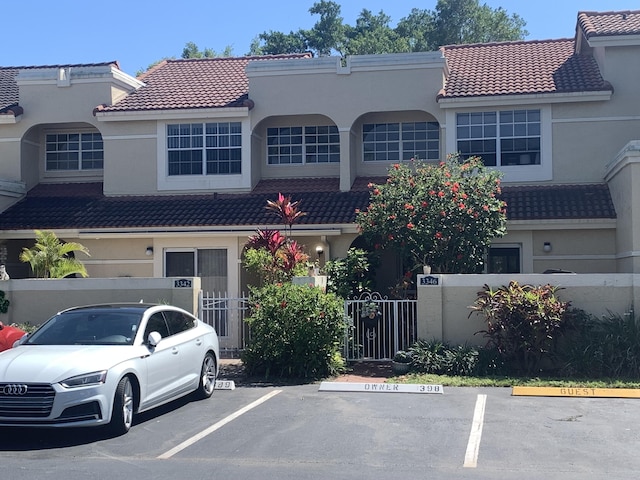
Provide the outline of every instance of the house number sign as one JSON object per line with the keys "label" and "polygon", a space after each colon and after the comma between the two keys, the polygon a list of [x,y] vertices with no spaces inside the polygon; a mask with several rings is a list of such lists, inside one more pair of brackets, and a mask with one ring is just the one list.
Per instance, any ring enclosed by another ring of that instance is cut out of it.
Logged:
{"label": "house number sign", "polygon": [[190,279],[176,279],[174,282],[174,288],[191,288],[192,286],[192,280]]}
{"label": "house number sign", "polygon": [[422,276],[424,277],[420,277],[420,285],[436,286],[439,285],[439,278],[432,276]]}

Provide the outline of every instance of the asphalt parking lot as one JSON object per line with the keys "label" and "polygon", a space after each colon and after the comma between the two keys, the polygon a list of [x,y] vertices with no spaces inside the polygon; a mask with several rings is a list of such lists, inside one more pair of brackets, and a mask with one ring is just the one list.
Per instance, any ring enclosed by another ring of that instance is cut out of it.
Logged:
{"label": "asphalt parking lot", "polygon": [[127,436],[108,438],[99,429],[9,430],[0,430],[0,460],[4,477],[13,480],[43,478],[54,479],[149,478],[330,479],[399,478],[573,479],[636,478],[640,467],[639,399],[513,397],[509,388],[447,388],[439,395],[423,394],[319,391],[319,384],[288,386],[244,386],[231,390],[219,390],[209,400],[194,402],[181,400],[140,417]]}

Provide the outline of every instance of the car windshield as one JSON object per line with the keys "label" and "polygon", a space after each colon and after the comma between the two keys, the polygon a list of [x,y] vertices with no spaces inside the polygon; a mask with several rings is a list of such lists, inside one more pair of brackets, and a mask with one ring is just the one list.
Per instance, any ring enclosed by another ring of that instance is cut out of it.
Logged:
{"label": "car windshield", "polygon": [[60,313],[50,319],[27,339],[25,344],[30,345],[132,345],[142,317],[142,312],[123,309],[88,309]]}

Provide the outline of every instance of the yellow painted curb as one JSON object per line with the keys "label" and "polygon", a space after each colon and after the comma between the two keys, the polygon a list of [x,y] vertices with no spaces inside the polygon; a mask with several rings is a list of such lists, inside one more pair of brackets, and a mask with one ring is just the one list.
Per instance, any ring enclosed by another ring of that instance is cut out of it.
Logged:
{"label": "yellow painted curb", "polygon": [[514,386],[512,389],[512,396],[542,396],[565,397],[593,397],[616,398],[640,398],[640,389],[602,388],[572,387],[538,387]]}

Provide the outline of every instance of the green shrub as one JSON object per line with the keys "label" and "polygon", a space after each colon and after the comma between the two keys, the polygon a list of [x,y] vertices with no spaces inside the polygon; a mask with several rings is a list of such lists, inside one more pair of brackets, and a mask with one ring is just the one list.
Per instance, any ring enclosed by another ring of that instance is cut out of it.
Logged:
{"label": "green shrub", "polygon": [[413,358],[409,352],[402,350],[398,350],[394,355],[392,360],[395,362],[400,363],[412,363]]}
{"label": "green shrub", "polygon": [[515,281],[511,281],[508,286],[502,286],[495,291],[485,284],[484,291],[479,292],[470,315],[475,312],[484,315],[487,327],[480,332],[488,339],[487,347],[496,349],[510,368],[514,371],[529,374],[539,371],[543,360],[550,353],[563,330],[563,324],[571,303],[559,300],[556,295],[558,288],[548,284],[540,286],[522,285]]}
{"label": "green shrub", "polygon": [[345,258],[326,261],[324,268],[327,278],[327,290],[345,299],[351,298],[371,289],[372,283],[372,273],[370,255],[368,252],[362,249],[350,248]]}
{"label": "green shrub", "polygon": [[640,374],[640,321],[631,309],[628,313],[622,315],[611,313],[601,318],[587,316],[580,318],[568,336],[564,345],[558,352],[558,360],[562,374],[579,377],[602,378],[638,378]]}
{"label": "green shrub", "polygon": [[423,373],[447,375],[452,375],[469,376],[474,374],[476,370],[478,362],[478,353],[477,349],[466,345],[456,346],[452,346],[445,342],[437,340],[418,340],[407,350],[412,359],[412,370]]}
{"label": "green shrub", "polygon": [[489,347],[481,347],[477,349],[478,354],[476,367],[474,375],[486,377],[506,375],[509,371],[506,365],[503,357],[497,349]]}
{"label": "green shrub", "polygon": [[259,288],[252,289],[250,302],[251,306],[250,315],[247,319],[251,332],[249,344],[242,354],[242,359],[248,374],[262,374],[266,377],[273,376],[284,378],[321,378],[343,372],[345,364],[340,352],[344,339],[346,325],[343,300],[330,293],[324,293],[318,288],[308,286],[286,284],[272,284]]}

